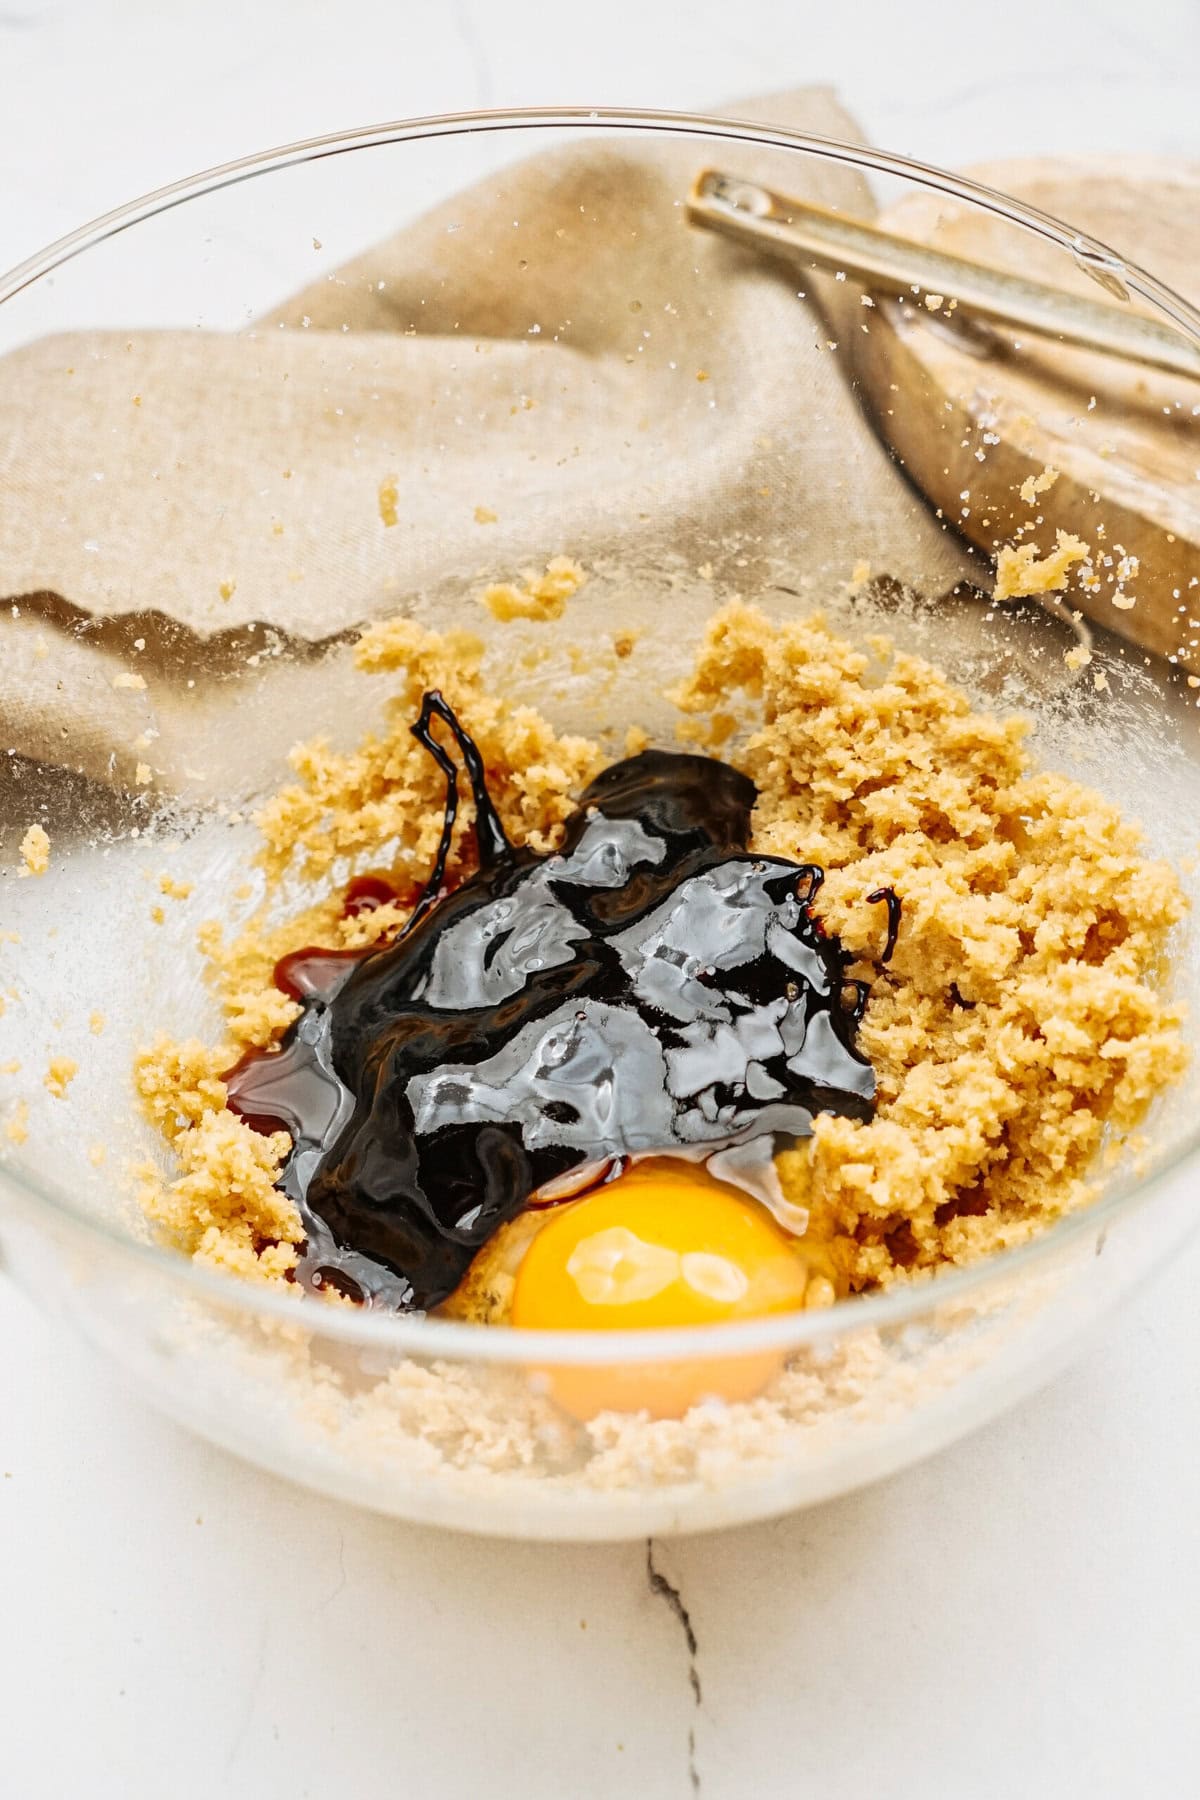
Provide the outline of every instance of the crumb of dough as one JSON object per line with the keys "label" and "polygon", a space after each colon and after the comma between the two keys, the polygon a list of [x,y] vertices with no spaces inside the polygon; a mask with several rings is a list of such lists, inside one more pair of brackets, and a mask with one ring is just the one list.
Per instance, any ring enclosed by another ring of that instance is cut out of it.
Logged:
{"label": "crumb of dough", "polygon": [[1058,529],[1056,536],[1056,547],[1040,560],[1037,545],[1029,543],[1016,547],[1004,546],[997,556],[995,595],[996,600],[1036,596],[1065,589],[1072,566],[1090,559],[1090,547],[1078,537]]}
{"label": "crumb of dough", "polygon": [[23,1099],[18,1101],[6,1121],[4,1129],[6,1138],[15,1145],[24,1144],[28,1138],[29,1104]]}
{"label": "crumb of dough", "polygon": [[631,656],[640,635],[637,631],[623,631],[616,634],[613,639],[613,650],[616,657],[623,660]]}
{"label": "crumb of dough", "polygon": [[219,596],[222,601],[227,602],[231,600],[236,590],[236,581],[229,579],[219,582],[218,589]]}
{"label": "crumb of dough", "polygon": [[931,665],[872,639],[869,650],[888,659],[883,679],[867,680],[871,659],[811,620],[774,626],[739,602],[713,619],[695,674],[675,696],[686,712],[702,715],[727,706],[740,690],[764,718],[739,758],[759,789],[753,848],[826,868],[819,911],[851,951],[869,959],[878,946],[881,921],[864,896],[880,886],[894,885],[904,907],[896,953],[886,972],[865,963],[872,985],[859,1042],[878,1073],[877,1111],[867,1125],[819,1114],[811,1139],[777,1159],[787,1197],[811,1210],[810,1232],[830,1243],[841,1292],[879,1286],[1023,1241],[1053,1218],[1092,1196],[1087,1169],[1107,1132],[1128,1132],[1159,1089],[1180,1077],[1186,1064],[1180,1012],[1159,985],[1166,939],[1186,907],[1173,869],[1144,855],[1138,831],[1098,794],[1035,766],[1024,746],[1024,721],[981,714]]}
{"label": "crumb of dough", "polygon": [[393,475],[389,475],[380,482],[377,495],[378,510],[381,521],[385,528],[394,527],[398,522],[398,487],[397,478]]}
{"label": "crumb of dough", "polygon": [[474,509],[474,519],[477,524],[484,525],[498,522],[498,514],[492,509],[484,505],[476,505]]}
{"label": "crumb of dough", "polygon": [[1092,659],[1092,652],[1084,645],[1080,644],[1075,646],[1067,651],[1064,656],[1064,661],[1067,667],[1073,671],[1078,671],[1088,666]]}
{"label": "crumb of dough", "polygon": [[107,1146],[102,1142],[97,1142],[90,1146],[87,1153],[90,1164],[94,1167],[100,1167],[106,1159],[107,1153]]}
{"label": "crumb of dough", "polygon": [[[399,676],[388,703],[385,728],[348,755],[334,753],[323,739],[300,746],[290,757],[297,780],[261,808],[256,820],[264,840],[261,864],[272,881],[290,868],[313,879],[325,875],[339,856],[365,857],[396,841],[392,867],[399,881],[419,882],[432,863],[440,837],[444,778],[408,730],[427,688],[438,686],[478,742],[502,819],[515,838],[541,853],[557,846],[563,824],[574,808],[574,796],[603,763],[597,745],[582,737],[559,736],[534,708],[503,702],[484,681],[481,668],[485,646],[476,635],[456,630],[440,636],[404,618],[369,627],[356,647],[356,664],[364,673]],[[464,835],[474,814],[465,800],[451,850],[460,867]],[[373,914],[345,924],[365,928]]]}
{"label": "crumb of dough", "polygon": [[632,725],[626,729],[624,740],[624,753],[626,757],[639,755],[649,747],[650,741],[648,732],[643,727]]}
{"label": "crumb of dough", "polygon": [[248,1276],[281,1279],[294,1264],[296,1246],[304,1232],[296,1209],[274,1185],[291,1144],[286,1132],[266,1136],[255,1132],[226,1107],[226,1091],[221,1076],[237,1055],[229,1046],[208,1047],[195,1040],[175,1043],[162,1039],[137,1055],[134,1077],[144,1110],[168,1140],[176,1162],[176,1172],[166,1180],[152,1163],[137,1168],[139,1201],[150,1218],[171,1232],[198,1260]]}
{"label": "crumb of dough", "polygon": [[521,570],[521,586],[508,583],[491,584],[484,589],[480,597],[482,603],[498,622],[508,622],[519,619],[545,622],[561,617],[567,601],[586,583],[586,573],[578,563],[565,556],[551,558],[541,576],[533,569]]}
{"label": "crumb of dough", "polygon": [[65,1055],[51,1058],[43,1083],[48,1092],[56,1098],[65,1098],[68,1086],[78,1073],[78,1063]]}
{"label": "crumb of dough", "polygon": [[939,293],[926,293],[924,297],[924,304],[927,309],[931,311],[937,311],[941,309],[945,303],[945,296]]}
{"label": "crumb of dough", "polygon": [[166,915],[165,910],[161,904],[154,904],[150,910],[150,917],[152,922],[158,925],[164,924]]}
{"label": "crumb of dough", "polygon": [[29,826],[21,840],[20,851],[23,861],[22,874],[40,876],[48,870],[50,859],[50,839],[42,824],[34,823]]}
{"label": "crumb of dough", "polygon": [[1051,467],[1047,467],[1039,474],[1030,474],[1020,485],[1019,491],[1021,499],[1027,504],[1032,505],[1037,495],[1047,491],[1058,481],[1060,472]]}
{"label": "crumb of dough", "polygon": [[101,1035],[105,1027],[106,1022],[105,1015],[98,1010],[93,1010],[89,1016],[89,1030],[94,1035]]}
{"label": "crumb of dough", "polygon": [[112,681],[113,688],[119,690],[133,690],[140,691],[145,690],[147,685],[145,679],[139,673],[128,671],[122,671],[115,676]]}
{"label": "crumb of dough", "polygon": [[149,1217],[182,1242],[196,1261],[250,1278],[281,1279],[295,1266],[296,1244],[303,1240],[303,1228],[297,1211],[275,1185],[291,1142],[287,1134],[258,1135],[228,1110],[208,1112],[194,1127],[174,1140],[178,1172],[165,1181],[153,1163],[135,1169],[137,1199]]}
{"label": "crumb of dough", "polygon": [[139,761],[136,765],[135,772],[135,785],[148,785],[152,778],[151,766],[144,762]]}
{"label": "crumb of dough", "polygon": [[[819,913],[855,956],[871,988],[859,1042],[877,1072],[877,1110],[869,1123],[818,1114],[811,1137],[776,1159],[787,1198],[811,1213],[804,1247],[813,1305],[900,1282],[1022,1242],[1096,1193],[1093,1163],[1105,1140],[1129,1134],[1154,1096],[1186,1067],[1180,1011],[1162,985],[1167,938],[1186,908],[1174,871],[1145,855],[1137,829],[1098,794],[1033,764],[1023,720],[982,714],[933,666],[874,637],[861,649],[835,636],[818,617],[781,624],[737,600],[713,617],[691,674],[672,695],[693,742],[726,741],[729,720],[748,733],[728,754],[757,784],[752,850],[825,867]],[[483,682],[478,640],[397,620],[368,629],[357,648],[358,667],[395,680],[384,728],[347,756],[315,742],[293,753],[296,780],[259,814],[268,896],[286,874],[322,878],[344,857],[377,868],[385,845],[397,886],[418,885],[436,850],[443,813],[443,780],[407,731],[426,688],[439,685],[479,743],[505,829],[540,852],[554,848],[580,789],[603,764],[596,744],[558,735],[537,711],[505,702]],[[298,946],[363,947],[404,921],[401,903],[345,920],[335,893],[281,924],[260,915],[230,939],[210,920],[199,940],[225,1014],[225,1045],[160,1042],[137,1059],[137,1091],[175,1156],[174,1175],[145,1174],[142,1197],[151,1215],[201,1261],[262,1279],[286,1278],[303,1234],[298,1213],[274,1185],[290,1141],[256,1135],[226,1108],[221,1074],[247,1046],[273,1044],[300,1011],[271,981],[276,959]],[[881,912],[865,896],[889,885],[903,898],[902,926],[892,963],[880,969]],[[506,1301],[501,1263],[481,1264],[479,1308],[501,1317]],[[458,869],[468,857],[466,805],[452,851]],[[625,740],[630,755],[648,742],[636,727]]]}
{"label": "crumb of dough", "polygon": [[1106,673],[1102,670],[1098,670],[1093,673],[1092,679],[1095,690],[1105,692],[1110,691],[1110,685]]}
{"label": "crumb of dough", "polygon": [[21,1064],[19,1060],[15,1059],[10,1059],[0,1065],[0,1074],[8,1075],[12,1075],[20,1072]]}
{"label": "crumb of dough", "polygon": [[154,1045],[139,1052],[135,1067],[135,1084],[145,1112],[169,1142],[198,1124],[205,1115],[225,1107],[226,1091],[220,1073],[231,1065],[237,1053],[226,1046],[209,1047],[194,1039],[174,1043],[161,1036]]}
{"label": "crumb of dough", "polygon": [[162,873],[159,878],[159,890],[166,897],[179,900],[186,900],[193,893],[193,883],[176,880],[166,873]]}
{"label": "crumb of dough", "polygon": [[705,723],[686,718],[677,723],[676,734],[681,742],[693,744],[708,751],[716,751],[735,734],[738,724],[737,715],[727,711],[713,711]]}
{"label": "crumb of dough", "polygon": [[871,564],[864,560],[859,560],[854,565],[851,572],[849,585],[852,593],[857,592],[871,579]]}

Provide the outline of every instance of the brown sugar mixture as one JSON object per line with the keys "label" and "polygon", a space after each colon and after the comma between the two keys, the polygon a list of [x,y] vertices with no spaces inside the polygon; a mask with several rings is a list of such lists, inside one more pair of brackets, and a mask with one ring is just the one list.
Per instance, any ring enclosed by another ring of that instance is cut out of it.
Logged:
{"label": "brown sugar mixture", "polygon": [[[1033,766],[1022,721],[981,715],[930,665],[872,638],[862,650],[834,636],[818,618],[781,624],[736,601],[713,617],[691,676],[674,695],[686,744],[719,752],[755,784],[749,853],[826,871],[815,908],[821,926],[853,959],[847,973],[866,984],[856,1049],[874,1071],[873,1117],[817,1111],[810,1132],[774,1161],[784,1202],[809,1214],[800,1245],[805,1273],[790,1303],[818,1305],[1018,1243],[1094,1194],[1096,1153],[1128,1132],[1186,1063],[1179,1011],[1163,988],[1165,944],[1185,905],[1172,869],[1143,855],[1138,831],[1097,794]],[[394,681],[386,728],[346,756],[315,742],[294,752],[295,779],[259,815],[268,882],[296,873],[320,883],[345,859],[375,875],[278,926],[259,920],[230,941],[211,923],[201,940],[227,1018],[224,1043],[158,1043],[138,1059],[138,1092],[171,1144],[177,1172],[143,1171],[144,1208],[197,1260],[265,1280],[292,1279],[300,1263],[306,1232],[298,1206],[278,1185],[293,1145],[287,1131],[257,1131],[229,1107],[225,1075],[246,1052],[275,1046],[302,1013],[301,1003],[273,978],[278,960],[307,946],[360,953],[401,931],[439,851],[445,778],[408,730],[429,690],[439,689],[478,747],[499,820],[511,844],[541,855],[558,849],[581,794],[605,763],[596,744],[558,735],[538,713],[489,694],[481,678],[482,644],[463,633],[438,636],[404,620],[371,628],[357,647],[359,668]],[[536,1233],[539,1218],[526,1212],[498,1231],[462,1284],[458,1308],[470,1316],[509,1317],[513,1266]],[[477,861],[472,809],[463,803],[450,840],[446,887],[465,881]],[[878,896],[893,890],[903,904],[894,955],[881,962]]]}

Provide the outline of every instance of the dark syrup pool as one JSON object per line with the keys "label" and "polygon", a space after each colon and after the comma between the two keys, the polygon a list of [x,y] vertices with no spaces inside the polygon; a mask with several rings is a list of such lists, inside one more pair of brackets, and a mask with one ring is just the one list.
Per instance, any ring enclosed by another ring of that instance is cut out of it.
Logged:
{"label": "dark syrup pool", "polygon": [[[310,1287],[333,1285],[356,1300],[408,1310],[431,1308],[453,1292],[479,1248],[507,1221],[548,1191],[578,1191],[633,1155],[666,1154],[704,1160],[712,1173],[782,1207],[772,1156],[777,1147],[808,1134],[817,1111],[867,1120],[874,1109],[875,1075],[854,1044],[866,987],[846,978],[851,957],[811,914],[821,869],[748,853],[754,784],[724,761],[651,750],[608,767],[584,792],[557,854],[542,857],[509,844],[488,793],[477,749],[439,693],[427,694],[414,732],[447,775],[447,810],[435,867],[424,889],[404,895],[378,876],[359,877],[346,893],[349,913],[400,898],[414,910],[394,941],[366,952],[297,951],[278,963],[275,982],[305,1008],[276,1051],[250,1051],[227,1077],[230,1107],[258,1131],[287,1130],[294,1141],[280,1183],[300,1209],[307,1234],[297,1278]],[[446,870],[458,800],[459,766],[432,732],[435,717],[454,739],[472,788],[479,869],[447,893]],[[899,900],[884,888],[869,897],[888,904],[888,957],[899,922]]]}

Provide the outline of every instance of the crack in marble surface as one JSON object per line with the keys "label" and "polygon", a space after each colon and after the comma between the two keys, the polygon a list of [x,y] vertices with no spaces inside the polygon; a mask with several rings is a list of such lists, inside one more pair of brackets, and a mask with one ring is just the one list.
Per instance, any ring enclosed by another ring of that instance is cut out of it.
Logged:
{"label": "crack in marble surface", "polygon": [[[649,1537],[646,1541],[646,1577],[651,1594],[664,1602],[677,1621],[683,1633],[688,1653],[688,1678],[695,1707],[699,1708],[702,1703],[702,1688],[697,1664],[698,1642],[688,1609],[678,1588],[657,1567],[654,1560],[654,1539]],[[693,1724],[688,1731],[688,1775],[693,1794],[699,1794],[701,1787],[701,1780],[696,1759],[696,1732]]]}

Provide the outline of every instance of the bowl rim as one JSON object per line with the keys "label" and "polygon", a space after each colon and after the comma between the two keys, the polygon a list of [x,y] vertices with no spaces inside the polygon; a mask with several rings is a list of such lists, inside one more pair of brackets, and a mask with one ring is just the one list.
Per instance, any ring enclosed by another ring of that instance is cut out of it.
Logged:
{"label": "bowl rim", "polygon": [[158,187],[75,228],[0,274],[0,304],[88,249],[169,209],[218,190],[291,166],[392,143],[476,133],[561,129],[641,131],[648,135],[706,136],[790,150],[899,176],[973,202],[1043,236],[1071,253],[1087,252],[1101,260],[1108,270],[1162,309],[1189,335],[1200,335],[1200,309],[1107,243],[995,188],[922,161],[880,149],[739,116],[684,112],[666,109],[576,106],[481,109],[425,115],[313,136],[222,163]]}
{"label": "bowl rim", "polygon": [[[190,1293],[250,1319],[271,1319],[346,1343],[429,1358],[521,1365],[548,1358],[570,1365],[655,1362],[713,1356],[718,1342],[724,1356],[831,1346],[846,1334],[908,1323],[1040,1264],[1083,1237],[1094,1236],[1098,1255],[1111,1222],[1160,1196],[1200,1153],[1200,1124],[1147,1177],[1131,1173],[1100,1199],[1063,1216],[1028,1241],[940,1274],[821,1309],[699,1326],[671,1328],[553,1330],[506,1327],[337,1307],[316,1308],[282,1284],[259,1283],[199,1265],[171,1247],[134,1237],[75,1205],[66,1192],[1,1158],[0,1182],[30,1212],[45,1208],[58,1223]],[[242,182],[321,159],[401,142],[477,133],[571,131],[722,139],[802,154],[889,175],[970,203],[1048,240],[1075,258],[1088,255],[1200,345],[1200,309],[1103,241],[991,187],[909,157],[752,119],[655,109],[571,106],[486,109],[421,116],[310,137],[219,164],[146,193],[70,231],[0,275],[0,305],[97,245],[169,210]]]}

